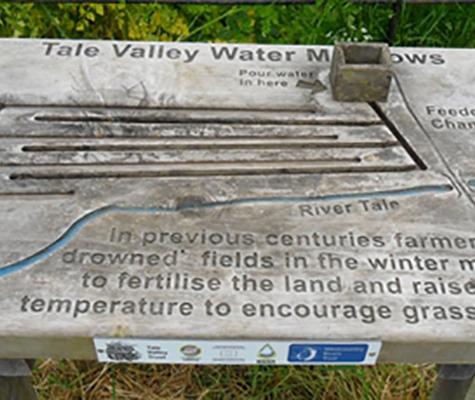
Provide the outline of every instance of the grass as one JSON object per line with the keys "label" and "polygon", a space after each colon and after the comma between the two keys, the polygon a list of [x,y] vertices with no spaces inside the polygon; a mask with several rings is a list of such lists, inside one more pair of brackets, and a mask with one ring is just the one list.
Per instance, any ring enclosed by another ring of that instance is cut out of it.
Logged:
{"label": "grass", "polygon": [[[337,40],[383,41],[392,10],[386,5],[370,5],[354,4],[345,0],[318,1],[314,5],[248,6],[170,5],[151,4],[147,5],[53,4],[0,4],[0,37],[90,38],[95,39],[159,40],[309,44],[330,44]],[[303,399],[421,400],[428,399],[435,375],[434,366],[390,366],[340,368],[324,367],[244,367],[103,365],[93,362],[81,362],[44,360],[39,362],[34,371],[34,380],[41,399],[81,400],[122,399]],[[475,4],[440,4],[436,5],[404,5],[395,45],[411,46],[475,47]]]}
{"label": "grass", "polygon": [[111,365],[88,362],[54,361],[48,360],[38,364],[34,374],[35,384],[41,399],[81,400],[124,399],[132,400],[139,399],[153,400],[164,399],[244,399],[254,400],[275,399],[298,400],[304,399],[339,400],[343,399],[368,400],[427,400],[436,372],[432,366],[409,366],[383,365],[376,367],[253,367],[126,365]]}
{"label": "grass", "polygon": [[[357,40],[380,41],[385,39],[385,33],[393,10],[386,4],[354,4],[347,0],[317,0],[315,4],[297,5],[229,5],[200,5],[118,4],[109,5],[93,4],[0,4],[0,36],[17,37],[83,38],[146,40],[215,41],[302,44],[327,44],[339,40]],[[475,4],[449,4],[425,5],[406,4],[403,8],[401,20],[395,45],[420,46],[475,47]]]}

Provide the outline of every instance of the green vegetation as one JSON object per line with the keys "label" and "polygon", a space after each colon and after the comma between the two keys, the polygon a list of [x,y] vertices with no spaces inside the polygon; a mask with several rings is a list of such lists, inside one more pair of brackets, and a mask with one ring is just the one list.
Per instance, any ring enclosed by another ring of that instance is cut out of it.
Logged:
{"label": "green vegetation", "polygon": [[[380,41],[384,39],[388,21],[392,13],[391,8],[385,4],[353,4],[348,0],[318,0],[315,4],[299,5],[201,5],[121,4],[106,5],[94,4],[0,4],[0,37],[32,37],[151,40],[248,42],[302,44],[321,44],[332,43],[336,40],[359,40]],[[475,4],[412,5],[404,6],[396,44],[401,45],[461,47],[475,47]]]}
{"label": "green vegetation", "polygon": [[[300,44],[329,44],[337,40],[355,40],[382,41],[392,12],[388,5],[369,5],[353,4],[345,0],[318,0],[314,5],[265,5],[255,6],[165,5],[31,4],[0,4],[0,37],[31,37],[182,41],[246,42]],[[428,398],[435,374],[434,366],[396,366],[384,365],[373,368],[255,367],[126,366],[120,365],[102,365],[92,362],[47,361],[39,362],[35,370],[34,379],[42,399],[95,399],[270,399],[377,400],[414,399],[423,400]],[[475,47],[475,5],[465,4],[405,5],[395,45],[413,46]]]}
{"label": "green vegetation", "polygon": [[88,362],[60,362],[46,361],[40,364],[34,376],[41,400],[101,400],[106,399],[129,400],[174,400],[221,399],[244,400],[305,400],[309,399],[322,400],[426,400],[430,398],[430,392],[435,374],[434,368],[426,366],[407,366],[383,365],[376,367],[222,367],[201,366],[109,365]]}

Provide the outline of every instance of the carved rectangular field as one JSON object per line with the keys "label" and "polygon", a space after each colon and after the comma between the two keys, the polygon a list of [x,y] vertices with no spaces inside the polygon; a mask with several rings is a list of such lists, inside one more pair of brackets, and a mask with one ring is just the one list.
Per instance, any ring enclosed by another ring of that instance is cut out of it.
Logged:
{"label": "carved rectangular field", "polygon": [[[474,50],[392,48],[395,75],[387,103],[348,103],[333,101],[329,79],[331,48],[323,46],[277,46],[80,41],[4,40],[0,41],[0,219],[1,357],[95,357],[93,337],[146,338],[178,342],[190,340],[301,342],[330,341],[383,341],[379,361],[414,362],[473,362],[475,358],[475,165]],[[132,359],[135,354],[114,343],[116,353]],[[196,355],[182,362],[197,362]]]}

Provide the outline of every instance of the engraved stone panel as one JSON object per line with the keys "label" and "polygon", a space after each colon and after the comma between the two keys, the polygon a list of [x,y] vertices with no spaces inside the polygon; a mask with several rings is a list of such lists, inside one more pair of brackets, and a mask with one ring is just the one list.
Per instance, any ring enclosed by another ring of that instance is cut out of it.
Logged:
{"label": "engraved stone panel", "polygon": [[137,337],[169,339],[284,340],[382,340],[380,362],[474,362],[475,358],[475,212],[474,141],[470,121],[474,100],[473,50],[392,48],[395,75],[386,104],[340,103],[332,100],[329,78],[331,48],[322,46],[278,46],[23,40],[0,40],[0,204],[0,284],[1,292],[0,356],[95,358],[92,337]]}

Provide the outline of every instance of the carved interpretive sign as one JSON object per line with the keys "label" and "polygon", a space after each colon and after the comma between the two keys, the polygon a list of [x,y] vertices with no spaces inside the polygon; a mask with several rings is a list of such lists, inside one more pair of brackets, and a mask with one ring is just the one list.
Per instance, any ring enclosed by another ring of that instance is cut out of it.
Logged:
{"label": "carved interpretive sign", "polygon": [[236,363],[265,363],[273,358],[281,363],[384,362],[472,362],[475,358],[475,167],[475,50],[391,48],[394,74],[387,103],[339,102],[332,99],[329,79],[331,46],[282,46],[0,39],[0,223],[1,357],[97,357],[113,361],[162,360],[194,362],[219,359],[221,350]]}

